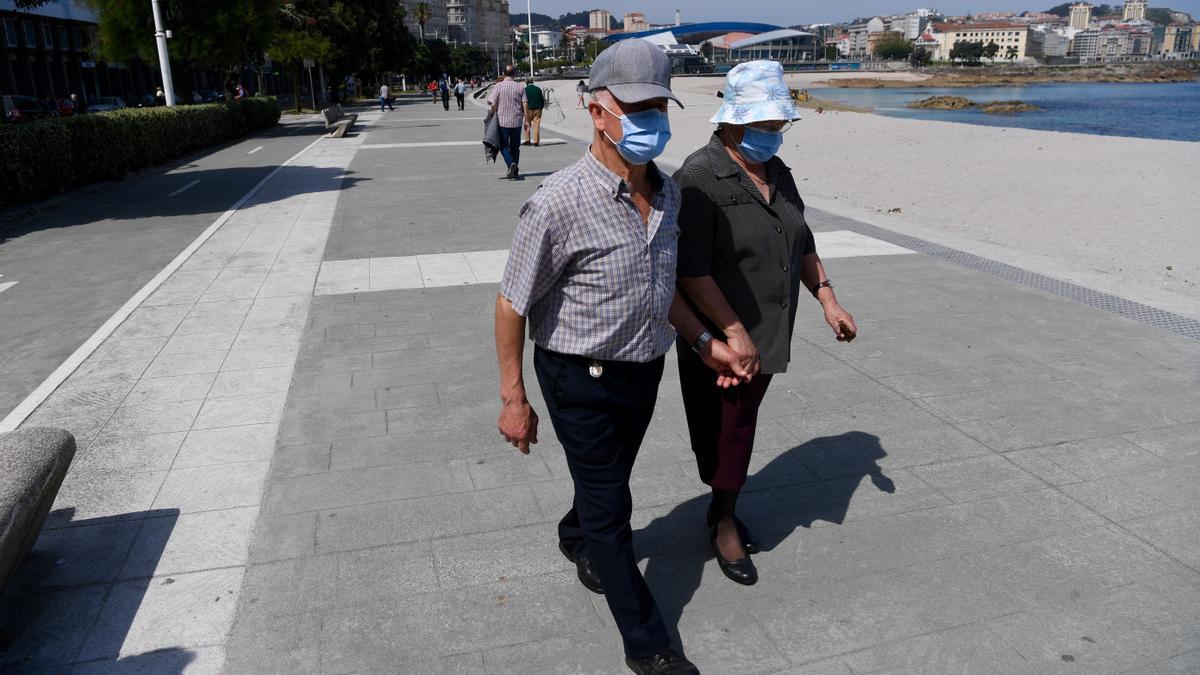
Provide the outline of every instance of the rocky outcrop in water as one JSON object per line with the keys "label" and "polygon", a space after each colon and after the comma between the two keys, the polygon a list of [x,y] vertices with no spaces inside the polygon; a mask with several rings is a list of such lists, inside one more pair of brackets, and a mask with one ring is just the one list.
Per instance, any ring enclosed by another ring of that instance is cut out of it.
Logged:
{"label": "rocky outcrop in water", "polygon": [[955,96],[935,96],[910,103],[907,107],[913,109],[958,110],[977,108],[983,112],[989,114],[1005,115],[1040,110],[1037,106],[1017,100],[1003,101],[995,101],[979,103],[965,97]]}

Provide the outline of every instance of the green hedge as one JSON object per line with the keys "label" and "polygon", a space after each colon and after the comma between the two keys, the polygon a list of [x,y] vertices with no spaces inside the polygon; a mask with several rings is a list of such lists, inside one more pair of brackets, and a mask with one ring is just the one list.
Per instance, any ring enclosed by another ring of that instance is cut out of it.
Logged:
{"label": "green hedge", "polygon": [[0,207],[50,196],[67,189],[106,179],[120,179],[130,171],[156,165],[242,136],[249,132],[274,126],[280,118],[280,108],[275,98],[253,98],[226,103],[120,110],[33,122],[34,123],[0,125]]}

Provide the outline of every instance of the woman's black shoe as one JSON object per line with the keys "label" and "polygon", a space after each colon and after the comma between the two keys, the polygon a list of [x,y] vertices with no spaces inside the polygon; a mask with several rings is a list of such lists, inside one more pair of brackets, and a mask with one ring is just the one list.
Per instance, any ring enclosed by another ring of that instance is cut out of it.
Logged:
{"label": "woman's black shoe", "polygon": [[626,657],[626,664],[633,672],[642,675],[701,675],[695,665],[672,649],[668,648],[663,651],[649,657],[638,659]]}
{"label": "woman's black shoe", "polygon": [[747,585],[754,585],[758,580],[757,569],[749,555],[732,561],[724,558],[716,541],[717,535],[715,525],[710,530],[710,542],[721,571],[730,579],[740,584]]}
{"label": "woman's black shoe", "polygon": [[[762,550],[755,537],[753,537],[743,522],[734,515],[734,521],[744,548],[749,555],[757,554]],[[715,525],[713,510],[713,506],[710,502],[706,517],[706,522],[710,527]]]}

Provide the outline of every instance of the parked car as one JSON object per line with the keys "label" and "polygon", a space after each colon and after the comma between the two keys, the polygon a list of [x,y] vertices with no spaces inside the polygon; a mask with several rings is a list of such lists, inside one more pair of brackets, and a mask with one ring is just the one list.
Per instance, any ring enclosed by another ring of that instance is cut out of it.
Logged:
{"label": "parked car", "polygon": [[4,121],[14,123],[28,122],[38,119],[43,119],[51,117],[52,113],[46,110],[36,98],[30,96],[12,95],[0,96],[0,106]]}
{"label": "parked car", "polygon": [[129,100],[129,106],[139,108],[154,107],[158,105],[155,95],[152,93],[135,96]]}
{"label": "parked car", "polygon": [[194,103],[224,102],[224,93],[214,89],[207,89],[205,90],[197,90],[193,92],[192,98]]}
{"label": "parked car", "polygon": [[108,111],[126,108],[126,104],[121,97],[112,96],[106,97],[97,97],[90,102],[88,108],[90,112],[99,112]]}
{"label": "parked car", "polygon": [[67,98],[57,99],[59,117],[65,117],[74,116],[76,109],[74,102]]}

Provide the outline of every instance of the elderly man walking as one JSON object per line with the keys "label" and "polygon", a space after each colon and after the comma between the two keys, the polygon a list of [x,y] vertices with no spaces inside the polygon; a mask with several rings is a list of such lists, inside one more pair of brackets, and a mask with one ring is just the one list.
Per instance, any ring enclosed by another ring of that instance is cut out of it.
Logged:
{"label": "elderly man walking", "polygon": [[516,179],[519,173],[519,161],[522,126],[527,114],[527,105],[524,86],[514,80],[515,69],[510,65],[505,67],[505,78],[493,87],[487,99],[492,113],[498,116],[501,147],[501,153],[508,167],[507,178]]}
{"label": "elderly man walking", "polygon": [[653,163],[670,137],[667,113],[668,100],[679,101],[669,90],[671,65],[660,48],[640,39],[619,42],[601,54],[592,67],[590,114],[594,129],[592,145],[579,161],[550,176],[524,205],[497,299],[495,323],[502,406],[498,426],[505,439],[525,454],[537,439],[538,418],[527,398],[523,375],[523,344],[527,322],[535,346],[534,367],[556,433],[563,446],[575,491],[572,505],[558,525],[561,552],[576,565],[579,581],[592,592],[604,594],[624,644],[627,665],[636,673],[684,675],[698,672],[693,664],[672,650],[668,629],[637,565],[632,544],[630,474],[653,412],[666,354],[678,330],[713,370],[713,386],[731,386],[747,374],[732,351],[720,340],[699,341],[705,327],[676,291],[675,272],[679,190]]}

